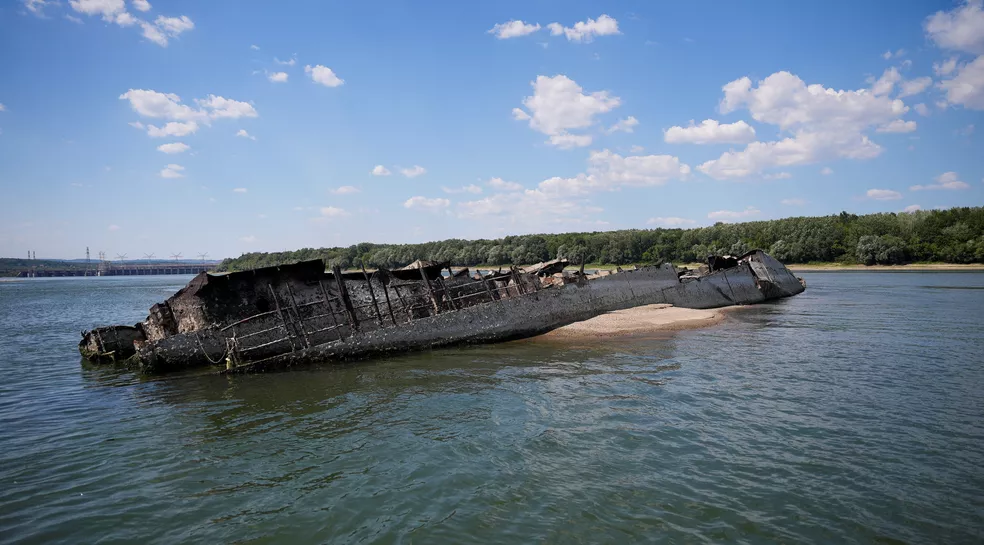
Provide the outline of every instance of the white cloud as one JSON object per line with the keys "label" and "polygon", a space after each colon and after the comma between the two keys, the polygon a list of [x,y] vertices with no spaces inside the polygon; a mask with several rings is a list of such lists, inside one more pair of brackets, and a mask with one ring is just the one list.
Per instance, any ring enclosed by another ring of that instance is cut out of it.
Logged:
{"label": "white cloud", "polygon": [[708,213],[707,217],[710,219],[721,220],[730,220],[741,219],[759,215],[762,211],[752,206],[748,206],[745,210],[739,211],[721,210]]}
{"label": "white cloud", "polygon": [[934,63],[933,68],[935,73],[940,76],[945,76],[950,74],[956,69],[958,60],[957,57],[951,57],[951,58],[941,63]]}
{"label": "white cloud", "polygon": [[346,210],[336,207],[330,206],[325,207],[320,207],[320,213],[322,217],[328,218],[332,218],[345,217],[351,215]]}
{"label": "white cloud", "polygon": [[160,171],[160,176],[163,178],[180,178],[185,176],[181,173],[186,169],[183,166],[175,164],[168,164],[165,168]]}
{"label": "white cloud", "polygon": [[933,81],[931,77],[926,76],[902,82],[899,93],[896,97],[901,98],[920,94],[932,85]]}
{"label": "white cloud", "polygon": [[76,12],[91,16],[97,15],[101,15],[104,20],[108,22],[114,22],[117,16],[122,13],[126,13],[123,0],[69,0],[70,7]]}
{"label": "white cloud", "polygon": [[801,206],[807,203],[805,200],[800,198],[787,198],[789,199],[784,199],[779,202],[783,205],[790,206]]}
{"label": "white cloud", "polygon": [[872,86],[871,92],[876,96],[885,95],[891,93],[896,83],[901,81],[901,75],[895,67],[888,68],[883,74]]}
{"label": "white cloud", "polygon": [[274,61],[276,64],[288,66],[294,66],[296,63],[296,57],[292,56],[291,58],[285,61],[279,60],[278,58],[274,57]]}
{"label": "white cloud", "polygon": [[867,198],[874,200],[898,200],[902,198],[902,195],[896,191],[885,189],[869,189],[866,193]]}
{"label": "white cloud", "polygon": [[120,229],[120,226],[119,226],[115,224],[110,224],[107,228],[107,230],[112,231],[116,231]]}
{"label": "white cloud", "polygon": [[235,136],[250,139],[255,141],[256,140],[255,136],[250,135],[245,129],[239,129],[235,135]]}
{"label": "white cloud", "polygon": [[330,192],[337,195],[345,195],[359,193],[360,191],[359,189],[353,186],[342,186],[335,189],[331,189]]}
{"label": "white cloud", "polygon": [[171,93],[166,94],[151,90],[137,89],[131,89],[118,97],[122,100],[128,100],[132,109],[139,114],[146,117],[176,120],[203,120],[208,116],[205,112],[180,103],[181,99],[178,95]]}
{"label": "white cloud", "polygon": [[231,192],[242,194],[248,193],[248,189],[243,187],[238,187],[240,188],[234,188]]}
{"label": "white cloud", "polygon": [[[172,137],[180,137],[195,133],[198,129],[198,124],[192,120],[187,122],[167,122],[164,126],[159,128],[153,125],[147,125],[147,135],[153,138]],[[141,125],[138,121],[134,126]]]}
{"label": "white cloud", "polygon": [[182,153],[190,149],[190,146],[180,142],[173,143],[163,144],[157,147],[158,151],[168,154]]}
{"label": "white cloud", "polygon": [[[404,168],[400,170],[401,174],[409,178],[414,178],[422,175],[427,172],[425,168],[418,165],[408,168]],[[375,174],[375,168],[374,171]]]}
{"label": "white cloud", "polygon": [[537,31],[541,28],[539,24],[532,24],[526,23],[520,20],[512,20],[505,23],[500,23],[495,25],[487,32],[494,35],[499,39],[506,39],[524,36],[531,34]]}
{"label": "white cloud", "polygon": [[922,209],[921,205],[915,204],[914,205],[910,205],[905,207],[903,210],[904,213],[910,213],[918,211]]}
{"label": "white cloud", "polygon": [[942,48],[976,54],[984,54],[984,13],[981,0],[967,0],[964,5],[947,12],[940,11],[926,19],[924,28],[929,38]]}
{"label": "white cloud", "polygon": [[205,99],[196,99],[195,102],[200,106],[210,111],[208,113],[209,117],[216,119],[224,118],[237,119],[243,117],[256,117],[259,115],[250,103],[229,99],[211,94]]}
{"label": "white cloud", "polygon": [[955,76],[939,83],[939,87],[946,92],[947,103],[961,105],[972,110],[984,110],[984,54],[969,63],[959,67]]}
{"label": "white cloud", "polygon": [[478,194],[482,193],[482,189],[480,186],[473,184],[468,185],[458,188],[454,188],[442,187],[442,190],[446,193],[450,194],[469,193]]}
{"label": "white cloud", "polygon": [[888,60],[892,59],[893,57],[897,58],[902,56],[906,53],[904,49],[900,49],[893,53],[891,50],[888,50],[882,55],[883,59]]}
{"label": "white cloud", "polygon": [[909,189],[913,191],[926,190],[957,190],[970,188],[970,185],[960,180],[956,172],[951,171],[941,174],[935,178],[935,183],[927,185],[912,185]]}
{"label": "white cloud", "polygon": [[260,47],[258,45],[252,44],[251,46],[250,44],[250,49],[256,51],[260,50]]}
{"label": "white cloud", "polygon": [[374,176],[389,176],[391,173],[387,168],[382,165],[377,165],[372,169],[371,174]]}
{"label": "white cloud", "polygon": [[288,82],[288,74],[285,72],[276,72],[274,73],[270,73],[266,76],[270,82]]}
{"label": "white cloud", "polygon": [[420,196],[416,196],[409,199],[404,203],[404,207],[410,209],[417,209],[429,211],[438,211],[444,209],[451,205],[449,199],[439,198],[427,198]]}
{"label": "white cloud", "polygon": [[564,132],[557,134],[551,135],[546,142],[561,149],[571,149],[577,147],[585,147],[590,145],[593,141],[593,137],[589,135],[577,135]]}
{"label": "white cloud", "polygon": [[763,179],[769,180],[788,179],[792,179],[792,174],[788,172],[780,172],[776,173],[767,174],[763,175]]}
{"label": "white cloud", "polygon": [[875,129],[877,133],[906,133],[913,132],[917,129],[917,125],[915,121],[904,121],[900,119],[897,119]]}
{"label": "white cloud", "polygon": [[4,112],[8,109],[6,107],[3,103],[0,103],[0,112]]}
{"label": "white cloud", "polygon": [[254,236],[252,235],[248,235],[246,236],[240,237],[240,241],[248,243],[252,243],[256,241],[258,239]]}
{"label": "white cloud", "polygon": [[[620,105],[620,98],[609,96],[607,91],[595,92],[587,95],[582,93],[582,88],[574,81],[563,75],[551,77],[539,75],[533,83],[534,94],[525,98],[523,103],[530,114],[528,123],[532,129],[548,135],[562,135],[570,130],[587,128],[594,124],[596,115],[608,112]],[[512,115],[517,116],[515,108]]]}
{"label": "white cloud", "polygon": [[756,121],[776,125],[783,131],[790,131],[793,136],[772,142],[751,142],[743,151],[727,151],[719,159],[708,161],[699,166],[699,170],[717,179],[746,177],[769,168],[809,164],[832,159],[869,159],[879,155],[883,149],[862,133],[871,127],[884,125],[906,113],[908,109],[901,100],[876,95],[868,90],[849,91],[829,89],[817,84],[807,85],[798,77],[787,72],[777,72],[759,82],[756,88],[747,76],[724,85],[724,97],[720,106],[723,114],[745,107]]}
{"label": "white cloud", "polygon": [[825,176],[832,175],[834,171],[829,167],[824,167],[820,170],[820,174]]}
{"label": "white cloud", "polygon": [[717,144],[724,143],[748,143],[754,141],[756,134],[754,128],[744,121],[740,121],[730,124],[721,124],[717,121],[712,119],[706,119],[697,127],[692,119],[688,127],[673,126],[664,132],[664,140],[668,143]]}
{"label": "white cloud", "polygon": [[634,133],[634,127],[638,125],[639,121],[633,116],[628,117],[620,120],[605,131],[608,134],[620,131],[628,133]]}
{"label": "white cloud", "polygon": [[554,177],[541,182],[537,190],[548,194],[569,195],[583,195],[597,191],[610,191],[625,187],[640,187],[661,185],[672,179],[682,179],[689,175],[691,167],[680,162],[677,157],[666,155],[632,156],[624,157],[607,150],[591,152],[588,161],[589,165],[587,173],[583,173],[571,178]]}
{"label": "white cloud", "polygon": [[131,0],[131,3],[135,9],[142,12],[148,12],[151,8],[151,3],[147,0]]}
{"label": "white cloud", "polygon": [[502,178],[494,177],[489,180],[488,185],[498,191],[519,191],[523,190],[523,186],[517,183],[503,180]]}
{"label": "white cloud", "polygon": [[677,217],[656,217],[646,220],[647,225],[655,225],[663,227],[675,228],[696,225],[697,221],[689,219]]}
{"label": "white cloud", "polygon": [[929,116],[930,112],[929,108],[923,103],[919,103],[912,108],[918,113],[923,116]]}
{"label": "white cloud", "polygon": [[194,24],[191,19],[186,16],[176,17],[172,17],[158,16],[153,23],[142,21],[139,22],[142,30],[142,35],[147,39],[163,47],[167,46],[170,38],[177,38],[181,33],[194,29]]}
{"label": "white cloud", "polygon": [[570,41],[582,43],[592,42],[595,36],[615,35],[620,34],[618,26],[617,20],[607,15],[603,14],[596,19],[587,19],[587,21],[576,22],[572,27],[565,27],[558,23],[551,23],[547,26],[553,36],[557,36],[562,34]]}
{"label": "white cloud", "polygon": [[309,74],[313,81],[328,87],[336,87],[344,84],[344,80],[340,78],[329,68],[322,65],[313,66],[308,65],[304,67],[305,73]]}
{"label": "white cloud", "polygon": [[530,119],[530,115],[523,110],[517,107],[518,108],[513,108],[512,113],[513,118],[521,121]]}
{"label": "white cloud", "polygon": [[638,145],[634,145],[630,147],[629,151],[632,153],[640,153],[644,151],[646,149],[642,146]]}
{"label": "white cloud", "polygon": [[24,5],[26,9],[36,16],[43,17],[44,13],[43,12],[44,8],[48,6],[47,0],[23,0]]}

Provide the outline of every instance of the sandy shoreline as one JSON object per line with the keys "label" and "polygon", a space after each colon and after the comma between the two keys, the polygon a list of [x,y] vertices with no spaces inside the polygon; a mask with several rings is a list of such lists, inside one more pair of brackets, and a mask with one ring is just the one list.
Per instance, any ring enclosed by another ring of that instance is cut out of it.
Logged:
{"label": "sandy shoreline", "polygon": [[681,308],[666,304],[654,304],[611,312],[583,321],[568,325],[549,332],[536,338],[548,340],[579,339],[632,336],[658,332],[700,328],[714,325],[722,321],[725,315],[724,309],[712,309],[704,310]]}

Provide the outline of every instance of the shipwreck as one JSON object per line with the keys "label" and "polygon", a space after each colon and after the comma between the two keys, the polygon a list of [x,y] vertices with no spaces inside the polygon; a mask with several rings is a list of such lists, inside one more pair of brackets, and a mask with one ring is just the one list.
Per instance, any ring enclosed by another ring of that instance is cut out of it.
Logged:
{"label": "shipwreck", "polygon": [[321,259],[225,274],[201,273],[168,299],[153,306],[146,320],[133,326],[107,326],[83,332],[79,350],[89,361],[122,363],[142,373],[155,374],[210,367],[221,373],[256,372],[287,368],[301,364],[359,359],[387,353],[470,343],[491,343],[533,336],[607,312],[656,303],[699,309],[752,304],[795,295],[805,290],[802,281],[769,255],[757,249],[739,257],[711,257],[698,270],[678,269],[670,264],[584,274],[584,269],[568,271],[568,261],[556,260],[525,268],[511,267],[487,272],[452,269],[448,263],[417,262],[397,270],[354,271],[327,270]]}

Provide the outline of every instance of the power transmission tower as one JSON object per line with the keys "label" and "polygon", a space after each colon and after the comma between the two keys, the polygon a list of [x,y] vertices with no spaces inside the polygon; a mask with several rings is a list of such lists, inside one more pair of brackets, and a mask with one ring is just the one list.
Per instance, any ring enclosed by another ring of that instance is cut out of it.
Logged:
{"label": "power transmission tower", "polygon": [[127,256],[127,254],[117,254],[116,258],[120,260],[121,269],[125,266],[125,261],[124,261]]}
{"label": "power transmission tower", "polygon": [[147,260],[147,264],[149,265],[151,261],[155,256],[155,254],[151,253],[149,254],[144,254],[144,258]]}
{"label": "power transmission tower", "polygon": [[181,257],[183,257],[180,253],[176,253],[169,256],[172,258],[177,262]]}

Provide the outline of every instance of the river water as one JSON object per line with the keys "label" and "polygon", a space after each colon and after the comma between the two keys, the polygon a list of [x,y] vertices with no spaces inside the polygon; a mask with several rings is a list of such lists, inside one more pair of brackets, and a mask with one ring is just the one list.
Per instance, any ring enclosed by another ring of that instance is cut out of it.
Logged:
{"label": "river water", "polygon": [[80,330],[103,324],[135,323],[188,279],[177,277],[33,279],[0,284],[0,541],[34,543],[140,542],[145,543],[433,543],[625,543],[630,542],[981,543],[984,530],[984,273],[864,273],[803,273],[810,287],[804,294],[778,303],[735,309],[718,327],[626,340],[562,345],[538,340],[420,353],[379,361],[257,376],[191,376],[149,381],[117,369],[82,365],[76,347]]}

